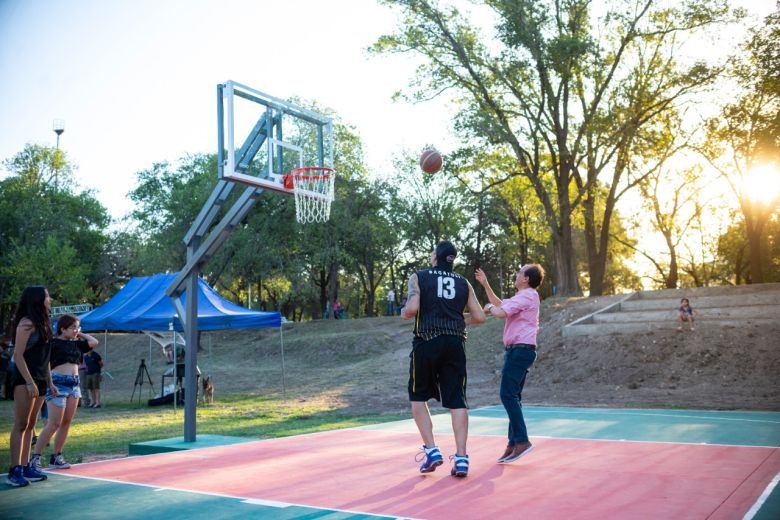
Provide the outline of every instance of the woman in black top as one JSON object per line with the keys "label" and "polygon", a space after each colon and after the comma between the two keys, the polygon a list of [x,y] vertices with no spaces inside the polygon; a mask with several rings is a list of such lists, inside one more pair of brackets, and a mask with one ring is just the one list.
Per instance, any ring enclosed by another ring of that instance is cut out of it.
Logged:
{"label": "woman in black top", "polygon": [[8,484],[19,487],[28,485],[30,481],[46,480],[47,476],[29,464],[22,466],[22,461],[28,460],[35,422],[43,403],[47,387],[56,395],[57,390],[52,383],[49,364],[52,333],[48,311],[51,305],[51,299],[45,287],[33,286],[24,289],[12,324],[16,327],[14,356],[15,370],[13,390],[14,400],[14,423],[10,436],[11,467],[7,479]]}
{"label": "woman in black top", "polygon": [[79,319],[75,316],[67,314],[57,320],[57,337],[51,341],[51,362],[52,380],[58,391],[56,395],[50,390],[46,395],[48,419],[38,438],[30,464],[40,471],[42,467],[41,458],[43,451],[55,433],[54,450],[49,462],[49,468],[66,469],[71,466],[64,459],[62,452],[81,394],[79,382],[78,367],[81,362],[82,354],[89,352],[98,345],[98,340],[92,336],[81,332]]}

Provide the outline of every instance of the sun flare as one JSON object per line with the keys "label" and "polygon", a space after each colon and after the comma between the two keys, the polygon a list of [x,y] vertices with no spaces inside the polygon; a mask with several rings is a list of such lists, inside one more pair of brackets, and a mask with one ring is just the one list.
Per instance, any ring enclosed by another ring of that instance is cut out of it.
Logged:
{"label": "sun flare", "polygon": [[744,179],[744,187],[745,193],[750,200],[757,202],[768,204],[777,201],[780,197],[780,169],[774,164],[762,164],[751,169],[747,176]]}

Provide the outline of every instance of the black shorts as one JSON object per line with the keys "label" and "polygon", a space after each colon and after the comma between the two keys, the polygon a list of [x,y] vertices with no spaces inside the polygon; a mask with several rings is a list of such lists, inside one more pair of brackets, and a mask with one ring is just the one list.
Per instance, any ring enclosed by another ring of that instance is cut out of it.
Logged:
{"label": "black shorts", "polygon": [[408,389],[410,401],[427,401],[432,398],[440,401],[445,408],[454,409],[468,408],[466,396],[467,377],[466,366],[465,341],[461,336],[441,335],[427,341],[423,341],[417,338],[413,341],[413,347],[410,357],[410,363]]}
{"label": "black shorts", "polygon": [[[44,397],[48,388],[48,381],[45,379],[41,379],[33,378],[33,381],[36,385],[38,389],[39,397]],[[13,386],[26,385],[26,382],[24,378],[18,370],[15,370],[15,378]]]}

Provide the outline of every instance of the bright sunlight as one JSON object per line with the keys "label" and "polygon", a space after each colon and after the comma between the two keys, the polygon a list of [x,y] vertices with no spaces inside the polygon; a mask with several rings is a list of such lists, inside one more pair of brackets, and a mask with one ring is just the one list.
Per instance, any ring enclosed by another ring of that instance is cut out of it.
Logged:
{"label": "bright sunlight", "polygon": [[752,168],[744,180],[744,192],[750,200],[761,203],[768,204],[776,200],[780,197],[780,169],[773,163],[768,164],[762,164]]}

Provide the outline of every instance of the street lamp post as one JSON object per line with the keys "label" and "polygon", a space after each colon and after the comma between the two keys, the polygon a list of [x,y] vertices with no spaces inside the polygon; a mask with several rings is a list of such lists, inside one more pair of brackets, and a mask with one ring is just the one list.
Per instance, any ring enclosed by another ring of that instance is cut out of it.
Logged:
{"label": "street lamp post", "polygon": [[[65,121],[62,119],[53,119],[53,130],[57,136],[56,146],[57,152],[59,149],[59,140],[61,135],[65,129]],[[55,189],[58,185],[58,168],[55,164],[55,168],[54,175],[55,173],[54,179]]]}
{"label": "street lamp post", "polygon": [[65,121],[62,119],[54,119],[53,124],[53,130],[57,135],[57,141],[56,148],[59,149],[59,141],[60,135],[64,132],[65,128]]}

